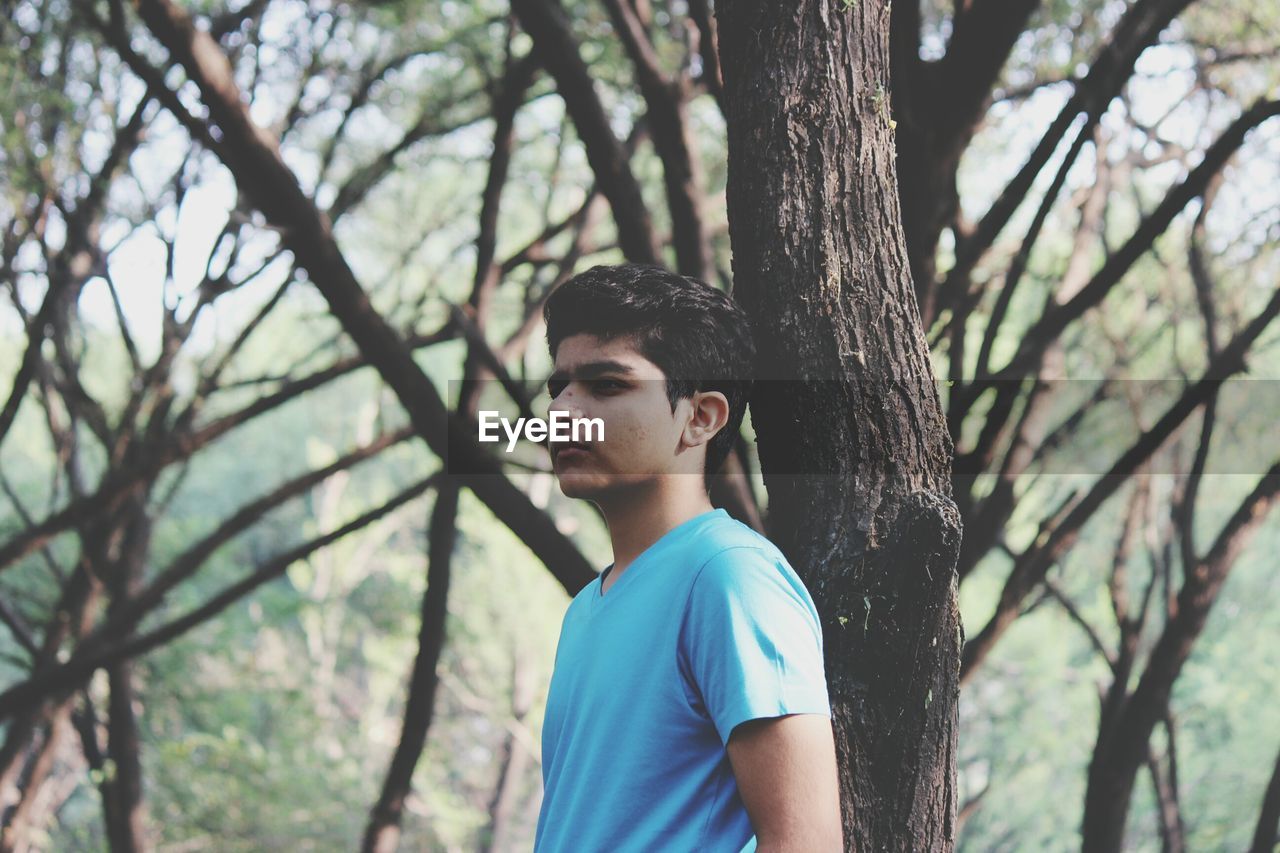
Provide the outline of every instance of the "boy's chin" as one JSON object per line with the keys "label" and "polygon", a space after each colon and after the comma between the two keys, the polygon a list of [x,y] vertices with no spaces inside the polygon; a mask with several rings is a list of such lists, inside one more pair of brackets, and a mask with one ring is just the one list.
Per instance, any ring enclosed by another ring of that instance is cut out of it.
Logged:
{"label": "boy's chin", "polygon": [[607,490],[606,484],[601,482],[598,477],[573,473],[567,473],[557,477],[560,489],[566,497],[571,498],[591,499]]}

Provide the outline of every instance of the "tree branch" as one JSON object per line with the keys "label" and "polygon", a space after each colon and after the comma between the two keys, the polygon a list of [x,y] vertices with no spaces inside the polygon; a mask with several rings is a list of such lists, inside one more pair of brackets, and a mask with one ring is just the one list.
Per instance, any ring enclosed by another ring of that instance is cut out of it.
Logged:
{"label": "tree branch", "polygon": [[595,91],[592,79],[570,30],[564,11],[557,0],[512,0],[512,8],[522,27],[533,38],[535,54],[556,82],[557,88],[574,123],[601,191],[610,202],[623,251],[631,261],[660,264],[660,251],[639,185],[631,170],[624,146],[615,136]]}

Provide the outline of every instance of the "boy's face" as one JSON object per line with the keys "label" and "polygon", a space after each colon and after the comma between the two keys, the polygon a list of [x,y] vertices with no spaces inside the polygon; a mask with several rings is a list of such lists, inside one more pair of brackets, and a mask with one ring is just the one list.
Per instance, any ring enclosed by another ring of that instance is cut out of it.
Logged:
{"label": "boy's face", "polygon": [[552,376],[547,383],[552,398],[549,411],[563,410],[570,418],[600,418],[604,424],[604,440],[584,443],[579,450],[560,442],[551,443],[552,465],[565,496],[595,499],[644,483],[664,474],[685,474],[702,478],[706,443],[727,418],[727,403],[719,392],[701,392],[692,399],[679,400],[673,412],[666,393],[666,378],[662,370],[639,354],[630,338],[621,337],[608,340],[586,333],[566,337],[558,347]]}

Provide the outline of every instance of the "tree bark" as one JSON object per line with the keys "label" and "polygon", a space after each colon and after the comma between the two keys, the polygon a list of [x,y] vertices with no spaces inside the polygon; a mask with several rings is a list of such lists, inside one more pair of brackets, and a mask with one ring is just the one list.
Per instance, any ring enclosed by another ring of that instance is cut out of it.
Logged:
{"label": "tree bark", "polygon": [[889,5],[875,2],[770,4],[723,0],[717,6],[729,145],[728,199],[736,297],[754,321],[760,368],[751,407],[770,504],[769,532],[810,588],[821,615],[836,732],[846,849],[936,851],[954,847],[956,819],[955,777],[960,628],[954,572],[961,524],[950,495],[951,442],[941,410],[904,247],[889,109]]}

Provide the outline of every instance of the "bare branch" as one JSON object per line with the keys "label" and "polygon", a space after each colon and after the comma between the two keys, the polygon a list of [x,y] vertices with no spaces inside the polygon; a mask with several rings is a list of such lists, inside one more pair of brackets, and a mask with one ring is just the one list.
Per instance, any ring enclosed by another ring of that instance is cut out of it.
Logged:
{"label": "bare branch", "polygon": [[586,154],[602,192],[609,201],[618,227],[619,239],[626,257],[637,262],[660,263],[660,254],[650,217],[635,177],[631,171],[624,147],[615,136],[595,91],[590,73],[582,59],[563,10],[557,0],[514,0],[512,8],[525,31],[533,38],[535,54],[557,83],[557,87],[586,150]]}
{"label": "bare branch", "polygon": [[1028,549],[1017,561],[1007,580],[994,614],[983,629],[965,644],[962,679],[968,677],[987,655],[995,643],[1016,617],[1021,603],[1045,577],[1048,570],[1076,540],[1083,525],[1123,482],[1162,445],[1179,425],[1214,392],[1224,379],[1243,368],[1245,354],[1280,311],[1280,288],[1264,308],[1210,363],[1201,379],[1188,388],[1160,419],[1101,476],[1089,492],[1042,541]]}
{"label": "bare branch", "polygon": [[391,500],[332,531],[289,550],[259,565],[251,574],[215,595],[204,604],[142,635],[78,651],[67,662],[0,693],[0,718],[5,718],[22,712],[50,696],[62,695],[79,688],[97,669],[140,656],[171,641],[216,615],[263,584],[279,576],[294,563],[393,512],[418,497],[435,484],[440,474],[434,474],[397,495]]}
{"label": "bare branch", "polygon": [[283,239],[352,338],[373,363],[409,413],[419,433],[441,458],[448,458],[451,469],[461,471],[462,481],[538,556],[567,589],[577,591],[596,575],[572,542],[504,476],[497,461],[484,451],[462,421],[451,416],[433,385],[413,359],[399,336],[371,306],[369,300],[334,240],[330,222],[305,195],[280,155],[276,141],[252,122],[238,92],[231,67],[221,49],[170,0],[140,0],[139,11],[152,30],[180,62],[199,89],[212,117],[224,134],[224,156],[241,189],[271,221],[280,225]]}

